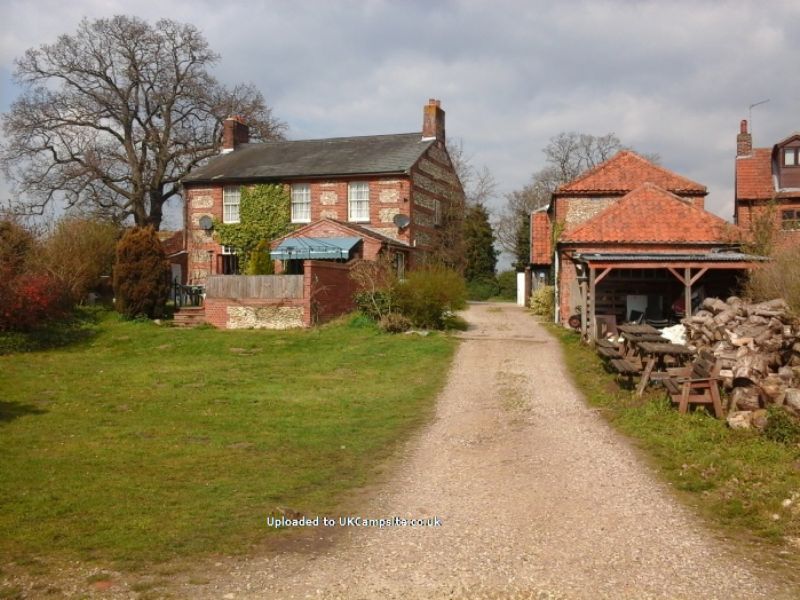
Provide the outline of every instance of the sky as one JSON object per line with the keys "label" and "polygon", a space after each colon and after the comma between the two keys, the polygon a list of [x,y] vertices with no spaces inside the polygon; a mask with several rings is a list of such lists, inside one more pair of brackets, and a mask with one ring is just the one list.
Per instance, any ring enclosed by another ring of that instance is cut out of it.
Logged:
{"label": "sky", "polygon": [[[795,64],[800,52],[800,1],[743,2],[525,1],[308,0],[247,2],[193,1],[0,0],[0,112],[5,112],[20,91],[13,81],[14,59],[30,47],[54,42],[60,33],[74,33],[80,20],[126,14],[152,21],[168,18],[196,25],[221,57],[213,72],[225,84],[251,82],[260,89],[278,117],[287,123],[289,139],[409,132],[421,130],[422,108],[429,98],[439,98],[446,113],[448,139],[459,138],[474,167],[488,167],[498,182],[498,196],[489,205],[496,213],[504,204],[503,194],[522,187],[544,163],[543,149],[554,135],[569,131],[599,135],[611,132],[637,151],[660,154],[662,165],[709,187],[706,208],[728,220],[733,216],[735,142],[740,120],[750,118],[750,105],[769,98],[769,102],[751,109],[754,146],[769,146],[800,129],[800,81]],[[0,199],[10,198],[9,183],[0,178]]]}

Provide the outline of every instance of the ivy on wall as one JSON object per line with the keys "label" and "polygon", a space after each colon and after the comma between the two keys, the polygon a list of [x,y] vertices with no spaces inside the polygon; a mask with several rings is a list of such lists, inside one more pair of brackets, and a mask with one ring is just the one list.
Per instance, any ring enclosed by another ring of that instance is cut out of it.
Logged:
{"label": "ivy on wall", "polygon": [[219,244],[235,248],[247,274],[262,274],[263,256],[256,250],[260,243],[269,242],[290,232],[293,228],[291,224],[290,197],[288,190],[283,185],[267,184],[258,184],[253,186],[243,187],[241,191],[239,223],[223,223],[215,218],[214,225],[215,236]]}

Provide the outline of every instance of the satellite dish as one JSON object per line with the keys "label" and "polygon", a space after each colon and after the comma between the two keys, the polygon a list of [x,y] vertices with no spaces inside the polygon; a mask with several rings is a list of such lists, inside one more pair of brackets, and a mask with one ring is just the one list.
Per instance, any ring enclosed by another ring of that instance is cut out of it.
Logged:
{"label": "satellite dish", "polygon": [[398,214],[393,217],[393,223],[400,229],[407,227],[410,223],[410,219],[408,215],[402,214]]}
{"label": "satellite dish", "polygon": [[208,216],[202,216],[199,220],[199,225],[202,229],[207,231],[213,229],[213,220]]}

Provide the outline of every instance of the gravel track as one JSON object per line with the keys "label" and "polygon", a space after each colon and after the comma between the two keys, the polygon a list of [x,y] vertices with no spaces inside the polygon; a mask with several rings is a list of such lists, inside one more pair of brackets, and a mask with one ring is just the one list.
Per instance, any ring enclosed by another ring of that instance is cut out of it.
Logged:
{"label": "gravel track", "polygon": [[715,537],[653,475],[630,446],[585,404],[566,374],[558,344],[523,310],[510,305],[474,304],[465,315],[471,325],[459,349],[446,386],[438,401],[435,419],[402,450],[390,477],[366,498],[358,514],[365,517],[440,517],[442,526],[377,528],[355,527],[314,531],[315,546],[216,564],[206,585],[183,584],[175,593],[195,598],[426,598],[616,598],[798,598],[800,594],[755,568],[741,553]]}

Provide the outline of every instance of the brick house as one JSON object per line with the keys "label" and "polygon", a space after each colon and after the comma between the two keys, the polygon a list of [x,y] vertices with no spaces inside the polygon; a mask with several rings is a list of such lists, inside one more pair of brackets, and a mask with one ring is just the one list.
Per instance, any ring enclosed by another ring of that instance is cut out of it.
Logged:
{"label": "brick house", "polygon": [[785,240],[794,243],[800,242],[800,133],[795,133],[770,147],[752,148],[752,134],[748,132],[747,120],[742,120],[737,138],[737,152],[735,166],[735,192],[734,221],[745,230],[750,230],[756,220],[774,206],[774,224],[776,229],[781,230]]}
{"label": "brick house", "polygon": [[184,178],[186,243],[189,284],[203,284],[210,275],[237,273],[238,262],[230,249],[224,248],[215,240],[210,226],[214,218],[227,223],[238,222],[241,187],[260,183],[283,184],[291,195],[291,219],[297,230],[273,244],[272,257],[279,261],[278,271],[301,274],[304,260],[317,259],[345,262],[358,257],[373,259],[382,253],[389,253],[399,270],[412,266],[435,248],[448,202],[463,201],[463,190],[445,147],[445,115],[438,100],[431,100],[424,106],[422,132],[309,140],[250,143],[248,126],[235,117],[224,122],[223,153]]}
{"label": "brick house", "polygon": [[724,240],[729,239],[731,225],[704,209],[706,187],[655,164],[630,151],[621,151],[612,158],[558,188],[552,195],[550,205],[531,214],[531,269],[534,280],[555,282],[556,290],[556,321],[566,325],[571,314],[583,312],[582,329],[594,335],[599,331],[598,322],[617,323],[639,317],[660,321],[673,317],[676,308],[691,314],[693,293],[720,294],[736,285],[735,274],[752,265],[753,258],[742,254]]}

